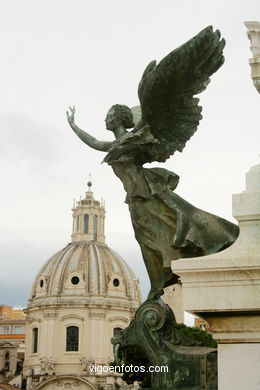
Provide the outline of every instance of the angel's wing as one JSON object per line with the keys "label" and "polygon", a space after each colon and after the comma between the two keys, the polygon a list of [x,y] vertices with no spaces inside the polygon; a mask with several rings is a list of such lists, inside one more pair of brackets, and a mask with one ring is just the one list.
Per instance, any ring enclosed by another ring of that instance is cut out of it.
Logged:
{"label": "angel's wing", "polygon": [[159,161],[164,161],[177,150],[181,151],[187,142],[197,129],[201,117],[201,108],[198,104],[199,99],[192,97],[204,90],[210,81],[210,76],[223,64],[224,60],[222,53],[225,43],[224,39],[220,39],[220,33],[217,29],[215,33],[210,25],[193,38],[186,43],[170,53],[157,65],[155,61],[151,62],[144,71],[138,90],[142,115],[140,121],[132,132],[137,132],[144,126],[150,126],[150,130],[154,137],[160,141],[153,157],[149,152],[144,162]]}

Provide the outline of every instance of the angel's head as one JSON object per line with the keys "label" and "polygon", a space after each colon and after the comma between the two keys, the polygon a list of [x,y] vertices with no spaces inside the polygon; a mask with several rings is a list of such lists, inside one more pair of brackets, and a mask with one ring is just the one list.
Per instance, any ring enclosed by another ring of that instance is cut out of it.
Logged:
{"label": "angel's head", "polygon": [[107,130],[116,131],[122,125],[125,129],[134,127],[133,116],[131,111],[129,107],[122,105],[116,104],[111,107],[108,112],[105,121]]}

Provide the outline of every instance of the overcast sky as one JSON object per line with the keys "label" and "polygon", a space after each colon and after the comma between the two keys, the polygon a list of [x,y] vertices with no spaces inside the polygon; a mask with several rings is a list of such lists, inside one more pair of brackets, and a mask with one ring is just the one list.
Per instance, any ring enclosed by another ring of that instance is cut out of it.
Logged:
{"label": "overcast sky", "polygon": [[105,154],[87,148],[68,127],[65,112],[69,105],[76,105],[76,123],[99,139],[112,141],[112,133],[105,130],[104,116],[111,105],[117,103],[133,106],[138,104],[137,87],[144,69],[151,60],[159,60],[210,24],[219,29],[226,40],[225,64],[213,77],[206,91],[200,95],[204,117],[197,132],[187,145],[183,152],[175,155],[162,166],[177,173],[181,178],[177,193],[198,207],[232,220],[231,194],[243,191],[245,187],[245,172],[259,161],[259,96],[251,81],[248,60],[251,56],[250,45],[243,22],[249,20],[260,20],[260,0],[239,1],[179,0],[95,0],[0,0],[1,10],[0,20],[1,62],[0,83],[1,105],[0,123],[1,127],[0,160],[1,178],[1,213],[0,224],[1,234],[0,303],[25,306],[31,285],[38,270],[50,255],[70,242],[71,226],[71,210],[73,199],[85,194],[89,172],[92,176],[94,195],[96,199],[104,198],[106,202],[106,243],[127,260],[141,281],[144,295],[148,291],[148,283],[138,246],[134,239],[123,187],[108,165],[100,164]]}

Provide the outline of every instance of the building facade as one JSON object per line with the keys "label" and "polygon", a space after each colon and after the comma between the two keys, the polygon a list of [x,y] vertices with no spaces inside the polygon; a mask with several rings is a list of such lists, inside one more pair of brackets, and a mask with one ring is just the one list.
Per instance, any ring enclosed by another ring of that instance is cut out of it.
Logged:
{"label": "building facade", "polygon": [[[8,380],[12,380],[13,377],[21,373],[24,358],[25,344],[25,317],[24,313],[22,309],[14,309],[13,307],[5,305],[0,305],[0,382]],[[19,386],[21,382],[19,379]]]}

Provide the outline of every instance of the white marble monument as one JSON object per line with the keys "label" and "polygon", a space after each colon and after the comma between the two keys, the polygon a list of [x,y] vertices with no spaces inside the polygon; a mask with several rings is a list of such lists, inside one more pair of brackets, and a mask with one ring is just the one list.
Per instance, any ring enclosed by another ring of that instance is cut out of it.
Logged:
{"label": "white marble monument", "polygon": [[238,239],[231,247],[217,254],[198,258],[182,259],[172,262],[172,269],[174,273],[179,275],[183,286],[184,310],[205,319],[213,330],[214,337],[218,342],[218,382],[219,390],[260,390],[260,384],[260,164],[251,168],[246,176],[246,190],[239,194],[233,195],[233,215],[239,223],[240,231]]}
{"label": "white marble monument", "polygon": [[249,21],[244,23],[247,28],[248,28],[247,35],[250,40],[251,44],[250,48],[252,52],[253,56],[253,58],[249,59],[249,63],[251,67],[251,75],[254,85],[260,94],[260,22],[254,21]]}

